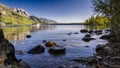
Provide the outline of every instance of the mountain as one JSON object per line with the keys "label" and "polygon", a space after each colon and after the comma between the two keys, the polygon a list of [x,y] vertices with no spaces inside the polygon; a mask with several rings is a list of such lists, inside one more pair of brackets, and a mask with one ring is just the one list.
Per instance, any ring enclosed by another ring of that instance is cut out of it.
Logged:
{"label": "mountain", "polygon": [[25,24],[29,24],[40,23],[47,24],[51,24],[58,23],[56,21],[47,19],[48,18],[39,18],[35,16],[32,16],[27,12],[23,9],[19,8],[11,8],[3,4],[0,4],[0,25],[3,24],[15,24],[16,25],[21,24],[21,25]]}
{"label": "mountain", "polygon": [[48,18],[39,18],[35,16],[30,16],[30,19],[36,21],[34,22],[38,22],[46,24],[53,24],[58,23],[56,21],[47,19]]}
{"label": "mountain", "polygon": [[58,23],[56,21],[47,19],[48,18],[40,18],[41,22],[43,22],[47,24],[53,24]]}
{"label": "mountain", "polygon": [[[16,26],[17,24],[33,24],[34,22],[33,20],[29,19],[28,14],[25,12],[22,13],[22,12],[19,12],[19,11],[22,11],[18,9],[16,10],[16,9],[13,9],[5,5],[2,4],[0,4],[0,22],[6,23],[5,24],[15,24]],[[19,11],[18,10],[19,10]],[[24,15],[23,15],[24,14]]]}

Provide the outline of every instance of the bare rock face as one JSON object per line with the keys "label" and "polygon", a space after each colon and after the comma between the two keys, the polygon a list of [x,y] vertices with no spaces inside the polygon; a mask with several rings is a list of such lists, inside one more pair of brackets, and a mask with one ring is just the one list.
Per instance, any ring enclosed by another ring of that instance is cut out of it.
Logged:
{"label": "bare rock face", "polygon": [[29,17],[30,16],[24,9],[18,8],[13,8],[13,10],[23,16]]}

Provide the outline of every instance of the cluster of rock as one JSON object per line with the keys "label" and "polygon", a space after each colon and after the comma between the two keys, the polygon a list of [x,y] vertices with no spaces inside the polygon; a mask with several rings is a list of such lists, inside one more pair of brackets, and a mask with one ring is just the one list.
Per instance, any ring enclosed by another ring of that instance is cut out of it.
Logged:
{"label": "cluster of rock", "polygon": [[[86,42],[88,42],[92,40],[95,40],[95,38],[92,38],[92,35],[96,34],[97,35],[102,35],[103,34],[103,30],[91,30],[83,29],[79,31],[82,33],[86,33],[86,34],[83,38],[82,40]],[[108,32],[107,30],[106,32]]]}
{"label": "cluster of rock", "polygon": [[[109,41],[110,42],[104,45],[102,44],[97,45],[96,50],[95,48],[96,54],[93,54],[95,55],[87,58],[81,57],[77,59],[74,59],[74,61],[80,62],[84,63],[88,65],[91,65],[96,68],[120,68],[120,29],[110,29],[112,30],[105,30],[108,31],[112,32],[108,35],[104,35],[100,37],[100,39],[104,39]],[[90,37],[89,34],[88,37]],[[85,30],[84,32],[86,32]]]}

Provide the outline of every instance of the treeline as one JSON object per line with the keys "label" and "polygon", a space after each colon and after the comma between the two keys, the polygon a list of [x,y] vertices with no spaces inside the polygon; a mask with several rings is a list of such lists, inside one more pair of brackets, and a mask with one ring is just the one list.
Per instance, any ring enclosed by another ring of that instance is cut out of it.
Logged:
{"label": "treeline", "polygon": [[111,25],[112,28],[120,28],[120,8],[119,10],[120,6],[120,0],[92,0],[94,11],[96,13],[101,14],[109,18]]}
{"label": "treeline", "polygon": [[109,19],[107,17],[103,16],[95,15],[97,16],[92,16],[88,19],[84,21],[86,22],[83,22],[87,25],[109,25],[110,23]]}

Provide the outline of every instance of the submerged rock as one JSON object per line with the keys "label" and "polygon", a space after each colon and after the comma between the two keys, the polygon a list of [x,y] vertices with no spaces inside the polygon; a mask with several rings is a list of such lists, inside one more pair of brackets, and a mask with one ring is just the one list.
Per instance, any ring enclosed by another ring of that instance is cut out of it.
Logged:
{"label": "submerged rock", "polygon": [[67,41],[65,38],[63,41]]}
{"label": "submerged rock", "polygon": [[47,47],[48,47],[56,46],[56,43],[52,41],[48,41],[50,42],[46,42],[45,45]]}
{"label": "submerged rock", "polygon": [[27,52],[30,54],[39,54],[44,52],[45,50],[45,48],[43,46],[39,45],[38,45],[29,51]]}
{"label": "submerged rock", "polygon": [[71,35],[73,33],[69,33],[66,35]]}
{"label": "submerged rock", "polygon": [[57,46],[52,47],[49,49],[49,53],[54,54],[62,54],[66,52],[66,48],[62,46],[57,45]]}
{"label": "submerged rock", "polygon": [[74,34],[79,34],[79,32],[74,32]]}
{"label": "submerged rock", "polygon": [[21,68],[31,68],[29,64],[23,61],[20,62]]}
{"label": "submerged rock", "polygon": [[91,47],[87,45],[84,47],[88,48]]}

